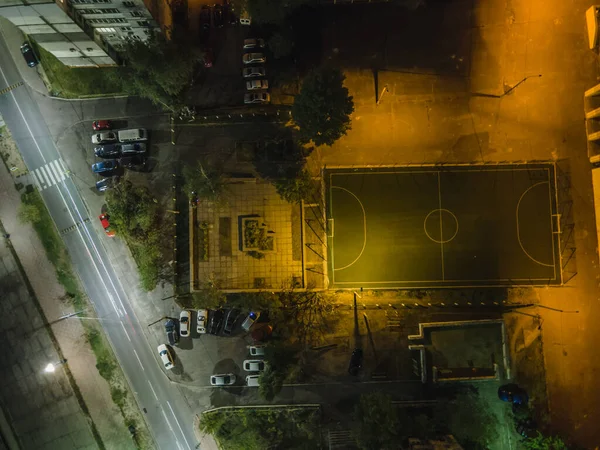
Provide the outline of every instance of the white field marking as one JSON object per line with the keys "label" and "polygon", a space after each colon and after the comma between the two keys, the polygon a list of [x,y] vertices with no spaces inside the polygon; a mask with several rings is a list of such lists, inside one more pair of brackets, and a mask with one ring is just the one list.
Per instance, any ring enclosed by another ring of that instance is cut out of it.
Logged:
{"label": "white field marking", "polygon": [[[24,116],[24,115],[16,99],[13,91],[12,90],[9,92],[18,109],[21,116],[32,138],[41,157],[44,163],[45,164],[46,164],[46,160],[41,150],[37,141],[34,137],[30,127]],[[4,72],[0,66],[0,72],[7,85],[9,84]]]}
{"label": "white field marking", "polygon": [[441,188],[440,171],[437,175],[438,181],[438,196],[440,223],[440,240],[441,258],[442,280],[446,279],[445,278],[444,253],[443,242],[444,241],[443,236],[443,215],[441,195]]}
{"label": "white field marking", "polygon": [[49,178],[51,182],[50,184],[53,185],[57,184],[57,180],[55,179],[52,167],[51,168],[50,163],[49,163],[42,167],[42,169],[46,172],[47,172]]}
{"label": "white field marking", "polygon": [[365,249],[366,245],[367,228],[366,217],[366,213],[363,205],[359,198],[355,194],[348,190],[342,187],[336,186],[331,186],[331,189],[339,189],[345,191],[351,195],[356,199],[358,203],[361,208],[363,216],[363,243],[362,248],[355,260],[343,267],[339,268],[334,268],[334,272],[335,271],[343,270],[355,264],[362,255]]}
{"label": "white field marking", "polygon": [[131,341],[131,340],[126,330],[122,321],[120,323],[129,341],[130,343]]}
{"label": "white field marking", "polygon": [[[516,226],[517,236],[518,242],[522,250],[529,259],[538,264],[547,267],[555,267],[555,264],[547,264],[539,261],[530,255],[525,249],[522,243],[520,236],[519,216],[519,212],[520,204],[525,195],[532,189],[537,186],[548,183],[549,185],[549,181],[543,181],[535,184],[531,186],[522,193],[517,204],[516,211]],[[554,247],[553,242],[551,247]],[[549,211],[552,212],[552,210]],[[552,227],[551,230],[552,233]]]}
{"label": "white field marking", "polygon": [[155,391],[151,383],[150,382],[149,380],[148,383],[156,400],[159,401],[159,400]]}
{"label": "white field marking", "polygon": [[143,371],[145,371],[145,369],[135,349],[133,349],[135,356],[136,354],[136,358],[137,358],[140,365]]}
{"label": "white field marking", "polygon": [[191,448],[187,440],[180,424],[171,406],[169,401],[167,401],[167,403],[176,422],[179,428],[185,442],[189,450],[191,450]]}

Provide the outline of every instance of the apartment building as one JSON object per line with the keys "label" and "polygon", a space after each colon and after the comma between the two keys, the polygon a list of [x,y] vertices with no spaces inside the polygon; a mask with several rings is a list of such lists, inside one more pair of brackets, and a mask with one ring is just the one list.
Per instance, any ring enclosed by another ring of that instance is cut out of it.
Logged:
{"label": "apartment building", "polygon": [[0,15],[6,18],[68,67],[89,67],[112,66],[118,63],[117,49],[127,39],[146,40],[153,30],[160,30],[142,0],[1,0],[0,5]]}

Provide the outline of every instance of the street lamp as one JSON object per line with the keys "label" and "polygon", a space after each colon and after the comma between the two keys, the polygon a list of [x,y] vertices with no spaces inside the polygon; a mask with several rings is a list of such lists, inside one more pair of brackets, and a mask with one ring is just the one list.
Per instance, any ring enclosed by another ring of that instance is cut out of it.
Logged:
{"label": "street lamp", "polygon": [[50,363],[44,368],[44,372],[48,373],[52,373],[55,372],[57,366],[65,364],[67,361],[68,360],[64,359],[56,363]]}

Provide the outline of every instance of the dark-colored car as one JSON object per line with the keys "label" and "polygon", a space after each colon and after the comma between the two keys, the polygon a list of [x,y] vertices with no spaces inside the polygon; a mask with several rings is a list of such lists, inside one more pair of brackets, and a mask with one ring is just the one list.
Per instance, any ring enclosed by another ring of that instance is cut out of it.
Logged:
{"label": "dark-colored car", "polygon": [[225,21],[231,25],[237,25],[238,23],[238,19],[236,15],[233,10],[232,6],[226,1],[224,1],[223,8],[224,15],[225,19]]}
{"label": "dark-colored car", "polygon": [[227,312],[225,319],[225,323],[223,329],[223,333],[229,335],[232,333],[235,323],[240,314],[240,310],[238,309],[232,309]]}
{"label": "dark-colored car", "polygon": [[121,166],[131,170],[143,171],[145,169],[147,161],[146,157],[141,155],[136,155],[134,156],[128,156],[120,158],[120,164]]}
{"label": "dark-colored car", "polygon": [[104,192],[109,189],[113,188],[116,184],[118,180],[118,177],[113,177],[114,173],[105,173],[101,175],[105,176],[109,178],[104,178],[98,181],[97,181],[95,185],[97,190],[100,192]]}
{"label": "dark-colored car", "polygon": [[129,143],[127,144],[121,144],[120,147],[121,154],[124,156],[131,156],[141,154],[145,154],[147,149],[146,144],[142,143]]}
{"label": "dark-colored car", "polygon": [[100,146],[94,148],[95,157],[96,156],[101,158],[112,159],[120,157],[121,153],[120,146],[115,144],[109,144]]}
{"label": "dark-colored car", "polygon": [[28,42],[25,42],[20,48],[23,56],[26,62],[29,67],[34,67],[39,64],[39,60],[32,48]]}
{"label": "dark-colored car", "polygon": [[500,386],[498,389],[498,396],[500,400],[511,403],[514,405],[527,405],[529,400],[527,392],[516,384],[511,383]]}
{"label": "dark-colored car", "polygon": [[174,345],[178,342],[179,338],[179,333],[178,333],[176,321],[170,319],[165,322],[165,330],[167,335],[168,341],[170,345]]}
{"label": "dark-colored car", "polygon": [[205,30],[206,30],[210,29],[211,23],[211,10],[210,6],[204,5],[203,5],[201,9],[200,16],[199,15],[200,27]]}
{"label": "dark-colored car", "polygon": [[109,159],[111,160],[107,160],[96,163],[92,165],[92,171],[95,173],[100,173],[111,172],[115,170],[119,167],[119,165],[117,161],[113,159]]}
{"label": "dark-colored car", "polygon": [[213,25],[220,28],[224,26],[224,18],[223,7],[220,5],[216,4],[213,8]]}
{"label": "dark-colored car", "polygon": [[212,50],[213,49],[208,48],[204,51],[203,56],[204,68],[209,68],[213,66],[214,58],[214,54]]}
{"label": "dark-colored car", "polygon": [[210,319],[209,320],[208,332],[211,334],[216,335],[218,334],[222,326],[223,322],[224,314],[223,310],[219,309],[215,310],[209,312]]}
{"label": "dark-colored car", "polygon": [[349,375],[358,376],[359,372],[362,367],[363,359],[363,350],[360,348],[355,348],[352,353],[348,371]]}

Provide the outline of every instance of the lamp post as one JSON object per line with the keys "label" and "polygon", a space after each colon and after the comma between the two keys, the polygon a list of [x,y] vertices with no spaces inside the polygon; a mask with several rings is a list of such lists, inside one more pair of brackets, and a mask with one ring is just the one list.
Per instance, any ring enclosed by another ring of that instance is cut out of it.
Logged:
{"label": "lamp post", "polygon": [[50,363],[44,368],[44,372],[48,373],[52,373],[55,372],[57,366],[65,364],[67,361],[66,359],[62,359],[56,363]]}

